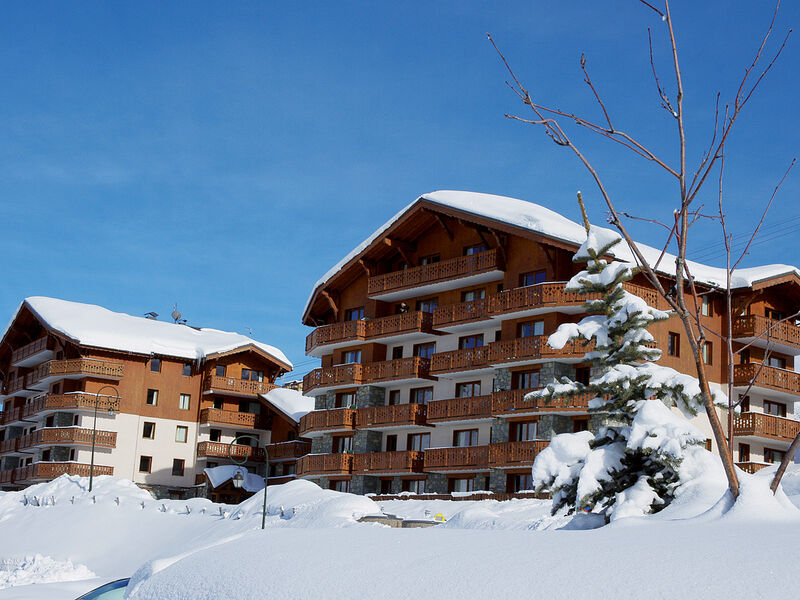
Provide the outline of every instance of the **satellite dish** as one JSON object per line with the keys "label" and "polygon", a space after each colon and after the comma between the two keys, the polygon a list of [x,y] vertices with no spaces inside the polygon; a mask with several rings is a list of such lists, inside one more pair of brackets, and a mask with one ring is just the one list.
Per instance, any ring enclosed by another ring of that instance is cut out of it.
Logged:
{"label": "satellite dish", "polygon": [[177,303],[175,303],[173,311],[171,315],[175,323],[179,323],[181,321],[182,317],[181,313],[178,311],[178,307]]}

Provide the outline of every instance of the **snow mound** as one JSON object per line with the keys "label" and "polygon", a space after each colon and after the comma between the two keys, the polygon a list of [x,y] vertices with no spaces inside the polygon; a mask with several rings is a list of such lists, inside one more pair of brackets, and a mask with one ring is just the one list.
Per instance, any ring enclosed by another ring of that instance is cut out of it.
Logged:
{"label": "snow mound", "polygon": [[0,496],[0,514],[6,508],[26,502],[43,505],[70,503],[80,504],[87,503],[116,501],[133,503],[152,502],[153,498],[148,492],[139,487],[131,481],[106,475],[94,477],[92,493],[88,492],[89,477],[71,476],[65,474],[51,481],[33,485],[18,491],[6,493]]}
{"label": "snow mound", "polygon": [[74,581],[95,578],[95,574],[82,564],[74,565],[71,560],[57,561],[50,557],[38,554],[21,558],[12,558],[0,559],[0,589],[35,584]]}
{"label": "snow mound", "polygon": [[775,494],[770,490],[771,477],[761,476],[757,474],[753,475],[737,470],[740,485],[739,496],[735,501],[728,490],[713,507],[695,519],[701,521],[718,519],[737,522],[773,521],[800,522],[800,510],[794,506],[780,486]]}

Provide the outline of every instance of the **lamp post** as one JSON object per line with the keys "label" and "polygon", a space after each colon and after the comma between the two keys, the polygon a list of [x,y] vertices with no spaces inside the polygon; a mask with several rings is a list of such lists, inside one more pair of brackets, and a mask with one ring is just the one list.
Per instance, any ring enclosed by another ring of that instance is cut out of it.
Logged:
{"label": "lamp post", "polygon": [[[266,443],[263,446],[265,461],[264,494],[261,529],[265,529],[265,521],[267,505],[267,479],[269,471],[269,461]],[[231,461],[240,466],[245,465],[248,456],[244,456],[242,462],[237,461],[232,454],[233,447],[240,439],[249,438],[256,441],[257,445],[262,445],[261,440],[256,436],[245,434],[236,437],[229,443],[228,452],[228,456]],[[244,483],[244,478],[240,469],[232,479],[234,487],[241,488]]]}
{"label": "lamp post", "polygon": [[115,408],[118,410],[120,398],[119,393],[116,387],[111,385],[104,385],[95,394],[94,413],[92,443],[91,449],[90,472],[88,492],[91,492],[93,485],[93,475],[96,440],[96,432],[98,408],[100,396],[100,393],[107,388],[114,391],[114,399],[109,402],[108,414],[113,416]]}

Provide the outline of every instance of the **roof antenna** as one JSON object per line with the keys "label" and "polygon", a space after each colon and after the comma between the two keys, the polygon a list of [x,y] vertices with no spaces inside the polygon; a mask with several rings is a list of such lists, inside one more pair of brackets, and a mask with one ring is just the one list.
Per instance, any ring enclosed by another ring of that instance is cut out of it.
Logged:
{"label": "roof antenna", "polygon": [[178,310],[178,306],[177,301],[174,305],[173,310],[171,316],[176,324],[185,324],[187,319],[182,319],[182,315]]}
{"label": "roof antenna", "polygon": [[151,311],[151,312],[144,313],[144,317],[148,319],[155,320],[156,320],[159,315],[156,313]]}

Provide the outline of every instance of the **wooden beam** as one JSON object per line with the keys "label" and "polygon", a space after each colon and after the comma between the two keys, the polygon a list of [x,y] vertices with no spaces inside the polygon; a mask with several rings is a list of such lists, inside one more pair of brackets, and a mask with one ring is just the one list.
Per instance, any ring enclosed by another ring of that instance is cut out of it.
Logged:
{"label": "wooden beam", "polygon": [[497,248],[500,254],[504,264],[507,262],[506,246],[507,240],[507,236],[499,234],[495,229],[490,228],[489,231],[492,235],[496,243]]}
{"label": "wooden beam", "polygon": [[321,295],[328,301],[330,306],[334,313],[336,320],[338,320],[339,313],[339,309],[336,302],[331,293],[326,290],[322,290]]}
{"label": "wooden beam", "polygon": [[454,235],[448,226],[441,214],[437,213],[433,213],[436,218],[438,222],[445,231],[451,241],[455,240],[454,239]]}
{"label": "wooden beam", "polygon": [[542,245],[542,247],[551,269],[551,271],[554,277],[556,276],[555,248],[552,248],[546,245]]}
{"label": "wooden beam", "polygon": [[362,258],[358,261],[368,277],[372,277],[376,270],[374,261],[368,259]]}
{"label": "wooden beam", "polygon": [[385,245],[398,251],[404,260],[411,267],[413,263],[407,253],[416,251],[416,245],[402,240],[394,239],[396,238],[384,237],[383,241]]}
{"label": "wooden beam", "polygon": [[745,296],[736,299],[733,305],[733,318],[737,317],[743,314],[752,302],[762,295],[762,290],[757,290]]}

